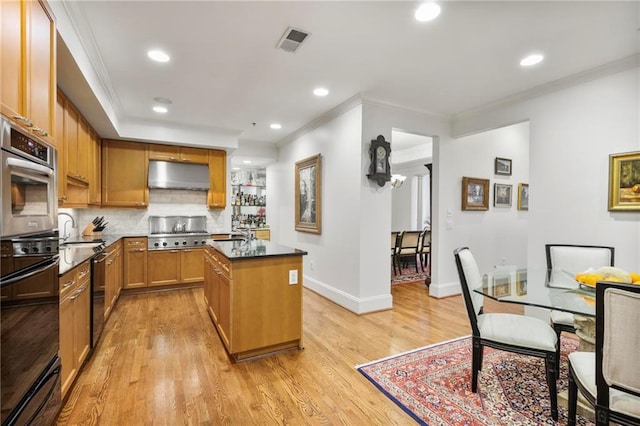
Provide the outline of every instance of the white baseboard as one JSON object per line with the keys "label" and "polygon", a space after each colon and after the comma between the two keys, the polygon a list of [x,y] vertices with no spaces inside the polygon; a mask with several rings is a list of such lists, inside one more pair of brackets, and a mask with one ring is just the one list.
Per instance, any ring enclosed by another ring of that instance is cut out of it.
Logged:
{"label": "white baseboard", "polygon": [[365,298],[358,298],[354,296],[327,284],[304,275],[304,286],[339,305],[357,314],[361,314],[390,309],[392,308],[392,298],[391,294],[377,296]]}
{"label": "white baseboard", "polygon": [[429,287],[429,295],[436,298],[442,298],[455,295],[461,294],[460,284],[457,280],[453,282],[443,283],[438,283],[432,282]]}

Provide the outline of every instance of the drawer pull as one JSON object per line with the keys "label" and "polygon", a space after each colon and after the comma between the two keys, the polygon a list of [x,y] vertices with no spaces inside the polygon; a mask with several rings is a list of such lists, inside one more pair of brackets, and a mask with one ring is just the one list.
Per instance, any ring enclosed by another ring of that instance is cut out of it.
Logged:
{"label": "drawer pull", "polygon": [[33,122],[29,119],[25,117],[18,115],[14,115],[13,118],[17,121],[22,121],[27,127],[31,127],[33,126]]}
{"label": "drawer pull", "polygon": [[139,252],[143,252],[147,250],[143,248],[139,248],[141,249],[137,249],[134,251]]}
{"label": "drawer pull", "polygon": [[66,288],[74,284],[75,281],[74,280],[70,280],[66,282],[65,282],[62,287],[65,288]]}

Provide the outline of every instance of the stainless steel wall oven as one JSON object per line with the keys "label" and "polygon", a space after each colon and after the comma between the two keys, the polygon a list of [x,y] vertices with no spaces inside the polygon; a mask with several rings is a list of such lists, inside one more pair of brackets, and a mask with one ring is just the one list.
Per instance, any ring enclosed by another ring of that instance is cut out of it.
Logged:
{"label": "stainless steel wall oven", "polygon": [[40,233],[57,227],[56,162],[56,151],[34,136],[14,125],[7,119],[0,117],[0,183],[2,203],[2,218],[0,222],[0,233],[3,237],[19,235]]}

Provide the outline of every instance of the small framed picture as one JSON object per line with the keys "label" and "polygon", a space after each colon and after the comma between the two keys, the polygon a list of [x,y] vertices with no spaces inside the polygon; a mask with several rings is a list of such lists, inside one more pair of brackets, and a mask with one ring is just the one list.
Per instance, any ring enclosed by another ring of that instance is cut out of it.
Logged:
{"label": "small framed picture", "polygon": [[493,277],[492,295],[497,298],[509,296],[511,295],[511,275],[505,275],[503,276],[499,276]]}
{"label": "small framed picture", "polygon": [[462,210],[471,211],[475,210],[476,211],[488,210],[489,200],[489,180],[485,179],[468,177],[462,177]]}
{"label": "small framed picture", "polygon": [[506,184],[494,183],[494,207],[511,207],[512,201],[512,185]]}
{"label": "small framed picture", "polygon": [[522,296],[527,295],[527,271],[525,270],[518,270],[516,274],[516,293],[518,296]]}
{"label": "small framed picture", "polygon": [[496,157],[494,165],[494,174],[499,175],[512,176],[512,160],[504,158]]}
{"label": "small framed picture", "polygon": [[609,169],[610,173],[609,180],[609,211],[640,211],[640,151],[617,154],[611,154]]}
{"label": "small framed picture", "polygon": [[529,187],[530,186],[526,183],[519,183],[518,188],[518,202],[517,209],[520,210],[528,210]]}

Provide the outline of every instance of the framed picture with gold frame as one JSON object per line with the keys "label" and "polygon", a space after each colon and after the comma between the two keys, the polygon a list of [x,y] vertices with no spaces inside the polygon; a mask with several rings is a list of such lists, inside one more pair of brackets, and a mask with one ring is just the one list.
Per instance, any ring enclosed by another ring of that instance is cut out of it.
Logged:
{"label": "framed picture with gold frame", "polygon": [[614,154],[609,155],[610,159],[609,170],[610,174],[609,179],[609,211],[640,211],[640,151],[633,152]]}
{"label": "framed picture with gold frame", "polygon": [[485,179],[469,177],[462,177],[462,210],[469,211],[479,211],[488,210],[489,202],[489,180]]}
{"label": "framed picture with gold frame", "polygon": [[518,183],[518,193],[517,210],[528,210],[529,192],[529,185],[526,183]]}
{"label": "framed picture with gold frame", "polygon": [[296,231],[321,234],[321,154],[316,155],[302,160],[295,163],[295,227]]}

